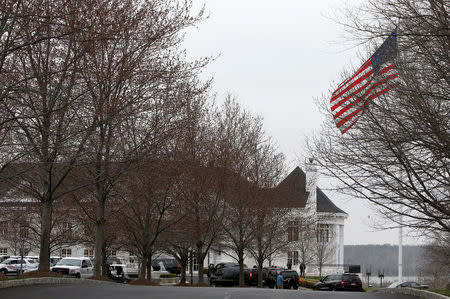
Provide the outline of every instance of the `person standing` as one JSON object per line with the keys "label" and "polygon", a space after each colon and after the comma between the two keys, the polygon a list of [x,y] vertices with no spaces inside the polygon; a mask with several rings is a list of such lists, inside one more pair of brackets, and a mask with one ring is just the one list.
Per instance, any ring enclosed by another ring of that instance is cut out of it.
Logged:
{"label": "person standing", "polygon": [[279,272],[277,278],[277,288],[279,289],[283,289],[283,279],[284,279],[281,273],[282,272]]}
{"label": "person standing", "polygon": [[300,275],[301,277],[305,277],[305,271],[306,267],[304,262],[302,262],[300,266]]}

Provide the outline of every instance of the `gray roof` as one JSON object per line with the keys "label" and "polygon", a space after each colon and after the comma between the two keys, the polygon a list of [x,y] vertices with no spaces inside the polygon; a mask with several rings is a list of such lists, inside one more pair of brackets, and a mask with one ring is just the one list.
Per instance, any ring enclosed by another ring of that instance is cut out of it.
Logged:
{"label": "gray roof", "polygon": [[316,190],[317,204],[317,212],[339,213],[341,213],[348,214],[342,210],[335,205],[325,194],[318,186]]}

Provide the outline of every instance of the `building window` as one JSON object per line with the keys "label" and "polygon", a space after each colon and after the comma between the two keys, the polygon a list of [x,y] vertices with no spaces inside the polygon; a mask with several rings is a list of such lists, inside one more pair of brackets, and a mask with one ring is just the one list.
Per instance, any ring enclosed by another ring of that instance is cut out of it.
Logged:
{"label": "building window", "polygon": [[0,235],[4,235],[5,236],[9,235],[9,227],[10,225],[8,221],[3,221],[1,222],[0,223]]}
{"label": "building window", "polygon": [[88,257],[90,258],[94,257],[94,250],[92,249],[84,249],[84,257]]}
{"label": "building window", "polygon": [[62,225],[62,233],[65,238],[70,239],[72,238],[72,224],[68,222],[63,222]]}
{"label": "building window", "polygon": [[62,249],[61,252],[61,257],[70,257],[72,254],[72,252],[70,248],[65,248],[67,249]]}
{"label": "building window", "polygon": [[317,237],[319,242],[324,243],[326,243],[330,241],[330,225],[328,224],[318,224],[318,235]]}
{"label": "building window", "polygon": [[129,263],[132,263],[133,264],[138,262],[138,258],[137,257],[133,252],[129,252]]}
{"label": "building window", "polygon": [[8,249],[6,248],[0,248],[0,256],[7,256],[8,254]]}
{"label": "building window", "polygon": [[288,260],[287,264],[292,266],[293,265],[298,265],[299,263],[299,252],[297,251],[288,251]]}
{"label": "building window", "polygon": [[19,227],[19,236],[21,239],[25,239],[28,238],[29,232],[29,227],[24,224],[20,224]]}
{"label": "building window", "polygon": [[199,267],[198,261],[196,255],[193,255],[193,271],[198,271]]}
{"label": "building window", "polygon": [[288,241],[298,241],[299,239],[299,221],[289,221],[288,224],[287,233],[288,231]]}

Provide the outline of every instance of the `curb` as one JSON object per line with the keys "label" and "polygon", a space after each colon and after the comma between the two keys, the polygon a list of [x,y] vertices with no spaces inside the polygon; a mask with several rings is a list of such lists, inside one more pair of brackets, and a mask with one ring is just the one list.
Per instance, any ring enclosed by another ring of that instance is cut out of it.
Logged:
{"label": "curb", "polygon": [[384,288],[382,289],[376,290],[373,292],[388,294],[403,294],[415,296],[420,298],[429,299],[449,299],[449,297],[447,296],[432,292],[424,290],[417,289],[411,288],[394,288],[390,289],[388,288]]}
{"label": "curb", "polygon": [[56,285],[67,284],[93,284],[116,283],[112,282],[95,280],[80,278],[81,279],[73,278],[67,278],[43,277],[41,278],[34,278],[22,279],[10,280],[0,281],[0,289],[5,288],[25,286],[36,285],[52,284]]}

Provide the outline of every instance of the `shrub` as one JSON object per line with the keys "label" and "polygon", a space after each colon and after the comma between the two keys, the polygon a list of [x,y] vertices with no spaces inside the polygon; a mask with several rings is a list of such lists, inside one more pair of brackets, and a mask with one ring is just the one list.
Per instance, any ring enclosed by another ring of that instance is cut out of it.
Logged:
{"label": "shrub", "polygon": [[307,288],[311,288],[312,290],[313,286],[318,282],[316,280],[312,280],[303,278],[300,278],[300,286]]}

